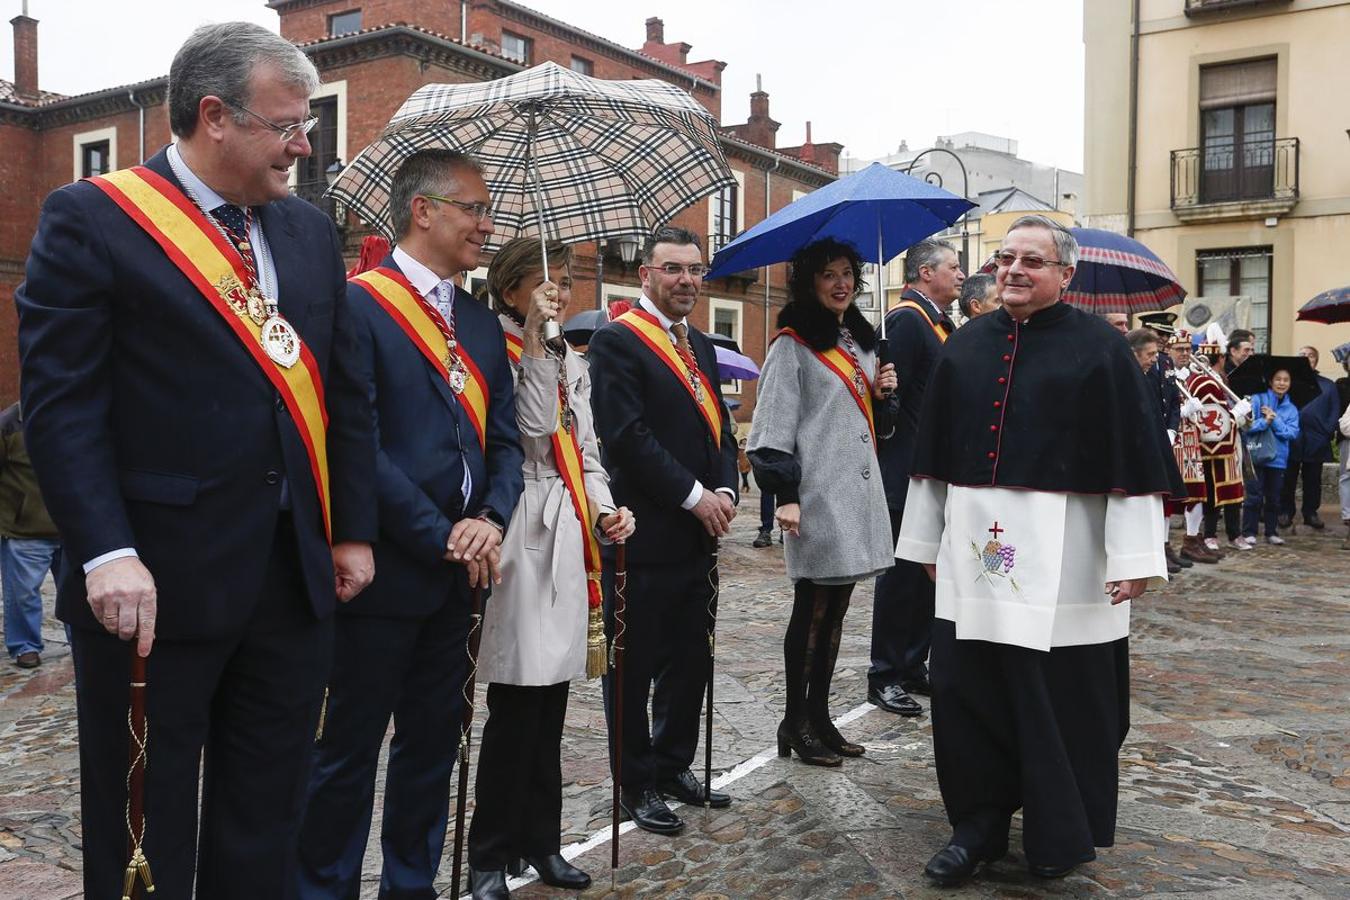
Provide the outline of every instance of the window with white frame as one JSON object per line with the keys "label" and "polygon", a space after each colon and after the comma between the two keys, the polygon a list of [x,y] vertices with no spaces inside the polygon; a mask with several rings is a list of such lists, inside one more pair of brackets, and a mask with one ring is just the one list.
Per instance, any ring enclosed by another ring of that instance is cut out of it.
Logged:
{"label": "window with white frame", "polygon": [[109,127],[87,132],[76,133],[73,137],[73,180],[105,174],[118,168],[117,157],[117,127]]}
{"label": "window with white frame", "polygon": [[[743,333],[743,305],[742,301],[716,298],[709,298],[709,329],[711,333],[730,338],[740,347]],[[741,380],[737,379],[723,379],[723,394],[740,394],[742,390]]]}
{"label": "window with white frame", "polygon": [[708,253],[714,254],[733,239],[744,226],[744,173],[732,170],[737,183],[725,186],[709,197]]}

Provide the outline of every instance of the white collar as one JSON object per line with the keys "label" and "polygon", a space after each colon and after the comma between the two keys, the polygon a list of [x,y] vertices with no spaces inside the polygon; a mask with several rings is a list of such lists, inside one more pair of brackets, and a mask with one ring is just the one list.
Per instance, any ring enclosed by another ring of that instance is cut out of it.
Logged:
{"label": "white collar", "polygon": [[688,322],[685,317],[678,320],[673,320],[668,317],[646,296],[644,292],[639,299],[639,306],[647,312],[655,316],[661,324],[665,331],[670,332],[674,324],[684,323]]}
{"label": "white collar", "polygon": [[391,251],[393,260],[413,287],[419,291],[424,298],[430,298],[437,290],[443,280],[433,271],[405,251],[399,244]]}
{"label": "white collar", "polygon": [[182,186],[195,196],[205,212],[210,212],[229,203],[193,172],[182,157],[177,143],[171,143],[167,149],[166,154],[171,170]]}

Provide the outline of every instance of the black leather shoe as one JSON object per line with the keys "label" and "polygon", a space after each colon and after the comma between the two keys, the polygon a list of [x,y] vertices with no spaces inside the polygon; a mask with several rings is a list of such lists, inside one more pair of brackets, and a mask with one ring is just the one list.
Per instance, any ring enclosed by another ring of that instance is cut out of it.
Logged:
{"label": "black leather shoe", "polygon": [[752,543],[752,547],[759,549],[766,548],[770,546],[772,542],[772,537],[770,529],[761,529]]}
{"label": "black leather shoe", "polygon": [[639,828],[657,834],[675,834],[683,829],[684,823],[666,804],[657,791],[651,787],[646,787],[639,790],[631,791],[627,789],[621,790],[620,807]]}
{"label": "black leather shoe", "polygon": [[1318,514],[1314,513],[1311,517],[1305,516],[1304,519],[1304,523],[1316,530],[1322,530],[1325,528],[1325,524]]}
{"label": "black leather shoe", "polygon": [[1057,866],[1045,865],[1040,865],[1028,863],[1028,870],[1030,874],[1037,877],[1047,879],[1062,878],[1069,874],[1077,868],[1077,863]]}
{"label": "black leather shoe", "polygon": [[906,717],[913,717],[922,715],[924,708],[896,683],[879,688],[868,688],[867,700],[885,711]]}
{"label": "black leather shoe", "polygon": [[966,848],[956,844],[948,844],[931,858],[925,867],[924,874],[938,885],[944,887],[956,886],[970,879],[974,874],[981,860]]}
{"label": "black leather shoe", "polygon": [[587,873],[571,865],[559,854],[534,857],[528,856],[521,861],[535,869],[540,881],[551,886],[579,890],[583,890],[591,885],[592,879]]}
{"label": "black leather shoe", "polygon": [[1292,524],[1292,516],[1281,513],[1278,515],[1277,520],[1278,527],[1283,528],[1289,528]]}
{"label": "black leather shoe", "polygon": [[917,694],[931,697],[932,692],[931,683],[926,673],[920,680],[901,680],[900,685],[901,689],[909,694]]}
{"label": "black leather shoe", "polygon": [[[695,778],[690,770],[685,770],[673,778],[657,785],[657,789],[661,795],[694,806],[704,806],[704,785]],[[713,808],[723,808],[729,806],[731,802],[730,794],[711,789],[709,806]]]}
{"label": "black leather shoe", "polygon": [[470,867],[469,872],[469,878],[471,893],[473,900],[509,900],[510,895],[506,881],[506,872],[502,870],[479,871]]}

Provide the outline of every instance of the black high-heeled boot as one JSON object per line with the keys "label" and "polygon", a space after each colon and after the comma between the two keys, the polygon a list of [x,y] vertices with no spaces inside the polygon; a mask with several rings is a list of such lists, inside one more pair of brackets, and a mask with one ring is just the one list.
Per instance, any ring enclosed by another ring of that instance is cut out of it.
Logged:
{"label": "black high-heeled boot", "polygon": [[859,757],[865,753],[865,747],[847,740],[838,732],[831,719],[828,706],[830,688],[842,637],[843,622],[848,608],[852,585],[820,587],[817,595],[822,597],[821,603],[827,607],[821,643],[810,674],[807,691],[808,717],[814,731],[827,748],[845,757]]}
{"label": "black high-heeled boot", "polygon": [[814,656],[821,645],[821,633],[827,611],[824,605],[817,603],[816,586],[808,580],[801,580],[795,585],[793,610],[784,641],[786,703],[785,716],[777,731],[779,757],[789,757],[794,750],[802,761],[808,764],[832,767],[841,765],[843,759],[828,748],[812,728],[806,705],[807,686],[810,679]]}

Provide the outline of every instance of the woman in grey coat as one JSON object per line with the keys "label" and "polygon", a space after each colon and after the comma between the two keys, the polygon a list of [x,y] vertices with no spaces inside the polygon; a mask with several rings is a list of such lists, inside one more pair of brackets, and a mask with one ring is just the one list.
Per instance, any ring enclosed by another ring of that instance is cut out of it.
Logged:
{"label": "woman in grey coat", "polygon": [[778,730],[779,755],[787,757],[792,749],[807,764],[838,766],[842,756],[861,756],[864,747],[844,740],[830,719],[827,699],[853,585],[886,570],[894,561],[886,503],[875,449],[876,435],[891,430],[891,414],[883,401],[897,386],[893,365],[877,368],[875,332],[853,302],[862,287],[860,257],[852,246],[827,239],[810,245],[793,256],[788,285],[790,300],[779,315],[780,332],[771,343],[761,375],[748,451],[760,488],[777,496],[776,518],[784,531],[788,574],[794,583],[794,607],[784,640],[786,711]]}

